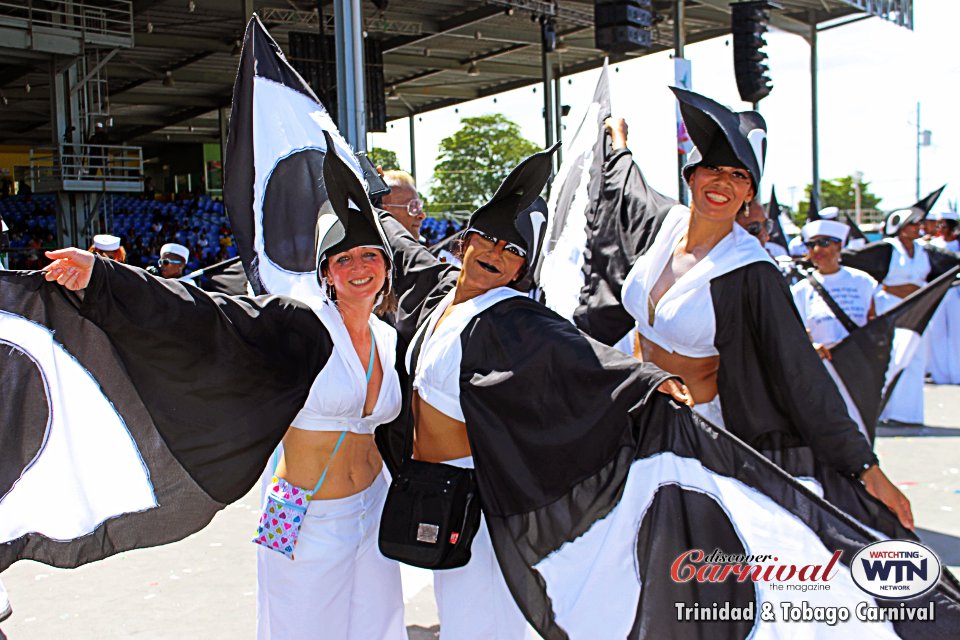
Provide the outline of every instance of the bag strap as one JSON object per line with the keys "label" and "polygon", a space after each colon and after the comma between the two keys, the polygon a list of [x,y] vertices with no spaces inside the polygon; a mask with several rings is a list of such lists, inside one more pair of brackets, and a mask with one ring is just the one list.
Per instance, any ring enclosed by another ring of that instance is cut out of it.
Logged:
{"label": "bag strap", "polygon": [[806,279],[827,305],[840,323],[843,325],[846,330],[850,333],[859,328],[833,298],[822,285],[813,275],[808,273]]}
{"label": "bag strap", "polygon": [[[340,435],[333,451],[312,493],[316,494],[324,483],[328,471],[331,463],[337,453],[345,438],[346,430],[343,430]],[[372,377],[376,351],[376,340],[371,326],[370,330],[371,342],[371,348],[370,357],[366,371],[366,382],[368,385]],[[275,450],[274,457],[274,473],[279,460],[279,447]]]}
{"label": "bag strap", "polygon": [[[429,327],[424,325],[423,331],[418,332],[419,334],[414,343],[412,353],[411,351],[410,366],[411,370],[409,374],[407,384],[408,396],[412,405],[414,390],[413,386],[418,366],[419,355]],[[408,421],[404,433],[404,437],[403,448],[400,462],[401,464],[412,458],[412,453],[414,422],[411,415],[411,420]],[[426,322],[429,323],[429,317]]]}

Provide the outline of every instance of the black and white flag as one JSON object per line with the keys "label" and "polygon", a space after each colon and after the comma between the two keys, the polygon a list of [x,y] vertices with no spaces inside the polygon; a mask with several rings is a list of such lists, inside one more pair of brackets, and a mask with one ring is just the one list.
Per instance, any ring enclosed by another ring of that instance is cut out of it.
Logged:
{"label": "black and white flag", "polygon": [[574,312],[581,303],[581,294],[585,281],[585,270],[592,269],[592,261],[584,257],[596,249],[591,244],[591,231],[588,227],[588,212],[597,200],[605,152],[604,120],[611,115],[608,69],[606,61],[585,115],[571,141],[566,145],[565,156],[553,181],[548,208],[550,212],[543,253],[538,270],[539,282],[545,297],[545,304],[564,318],[572,320]]}
{"label": "black and white flag", "polygon": [[321,209],[329,206],[323,179],[323,159],[328,150],[323,132],[330,132],[341,156],[362,180],[360,167],[327,111],[309,86],[287,61],[277,45],[255,14],[247,26],[234,92],[224,168],[224,201],[247,275],[255,294],[279,293],[310,302],[322,295],[316,275],[316,225]]}
{"label": "black and white flag", "polygon": [[954,267],[891,309],[850,334],[831,350],[832,359],[824,362],[836,382],[846,402],[851,416],[873,442],[877,421],[900,375],[921,345],[922,334],[944,296],[955,281],[960,267]]}

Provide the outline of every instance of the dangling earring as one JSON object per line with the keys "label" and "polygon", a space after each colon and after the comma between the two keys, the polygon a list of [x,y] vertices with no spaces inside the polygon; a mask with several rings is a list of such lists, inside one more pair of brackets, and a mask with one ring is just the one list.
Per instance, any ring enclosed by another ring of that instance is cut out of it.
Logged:
{"label": "dangling earring", "polygon": [[322,277],[321,282],[324,292],[329,300],[335,304],[336,304],[337,300],[336,293],[334,286],[330,283],[326,277]]}

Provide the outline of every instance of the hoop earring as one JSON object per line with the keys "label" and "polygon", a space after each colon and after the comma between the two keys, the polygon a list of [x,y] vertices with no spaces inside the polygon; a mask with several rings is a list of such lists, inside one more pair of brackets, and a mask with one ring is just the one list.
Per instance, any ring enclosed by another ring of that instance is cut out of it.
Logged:
{"label": "hoop earring", "polygon": [[337,303],[336,291],[334,287],[328,280],[326,277],[321,277],[321,284],[325,294],[330,301],[334,303]]}

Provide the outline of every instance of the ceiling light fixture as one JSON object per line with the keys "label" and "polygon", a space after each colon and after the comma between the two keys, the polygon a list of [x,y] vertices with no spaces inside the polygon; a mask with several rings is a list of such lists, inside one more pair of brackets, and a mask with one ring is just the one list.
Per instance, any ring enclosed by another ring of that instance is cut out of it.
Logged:
{"label": "ceiling light fixture", "polygon": [[152,22],[148,21],[146,25],[146,32],[149,33],[153,33],[154,30],[154,26]]}
{"label": "ceiling light fixture", "polygon": [[386,96],[386,100],[399,100],[400,96],[395,87],[392,86]]}
{"label": "ceiling light fixture", "polygon": [[26,82],[25,87],[25,91],[28,95],[31,92],[32,88],[30,84]]}
{"label": "ceiling light fixture", "polygon": [[189,0],[187,4],[187,6],[188,12],[192,13],[194,12],[196,8],[196,4],[193,0]]}
{"label": "ceiling light fixture", "polygon": [[236,39],[234,43],[233,49],[231,51],[231,56],[236,56],[241,54],[242,50],[242,43],[240,39]]}
{"label": "ceiling light fixture", "polygon": [[164,76],[162,82],[162,86],[167,87],[173,87],[175,84],[172,73],[170,70],[164,72]]}
{"label": "ceiling light fixture", "polygon": [[563,38],[559,37],[557,40],[554,51],[558,53],[563,53],[568,51],[568,47]]}
{"label": "ceiling light fixture", "polygon": [[480,75],[480,71],[476,63],[477,62],[471,62],[467,69],[466,74],[471,77],[475,77]]}

